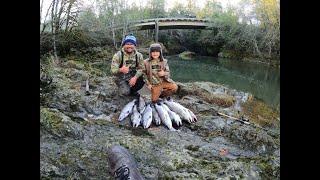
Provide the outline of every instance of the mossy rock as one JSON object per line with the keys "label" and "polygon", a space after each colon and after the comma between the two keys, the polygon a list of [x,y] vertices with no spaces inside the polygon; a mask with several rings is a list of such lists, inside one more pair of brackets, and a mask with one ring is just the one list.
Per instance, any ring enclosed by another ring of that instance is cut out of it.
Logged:
{"label": "mossy rock", "polygon": [[276,110],[273,109],[266,104],[261,101],[258,100],[254,98],[250,100],[243,104],[243,114],[249,118],[253,122],[263,126],[271,126],[269,125],[278,126],[280,122],[279,120],[278,120],[280,116],[280,113]]}
{"label": "mossy rock", "polygon": [[177,94],[177,95],[182,97],[188,95],[193,95],[198,96],[204,100],[209,103],[212,103],[222,107],[228,107],[232,106],[235,102],[235,98],[232,96],[227,94],[221,93],[216,93],[210,90],[210,91],[207,90],[198,85],[193,83],[194,84],[183,83],[185,84],[179,83],[177,83],[179,87]]}
{"label": "mossy rock", "polygon": [[267,134],[267,132],[261,130],[257,130],[250,126],[239,126],[239,124],[234,124],[231,126],[227,126],[224,130],[224,132],[229,139],[233,142],[239,144],[240,147],[249,149],[261,153],[267,153],[273,151],[276,147],[276,142],[274,138]]}
{"label": "mossy rock", "polygon": [[280,169],[279,165],[278,167],[273,166],[271,162],[271,159],[263,158],[262,158],[258,164],[258,167],[262,170],[261,177],[265,179],[270,179],[268,178],[272,177],[276,179],[280,178]]}
{"label": "mossy rock", "polygon": [[40,127],[51,133],[53,135],[59,137],[71,137],[75,139],[82,139],[83,137],[83,127],[79,124],[78,123],[74,122],[67,116],[62,113],[56,109],[45,108],[41,108],[40,115]]}
{"label": "mossy rock", "polygon": [[184,60],[189,60],[193,58],[196,54],[193,52],[189,51],[185,51],[181,53],[180,52],[179,57]]}
{"label": "mossy rock", "polygon": [[[108,72],[103,72],[100,67],[94,68],[96,67],[93,67],[97,65],[92,65],[88,63],[88,64],[85,65],[85,69],[84,69],[86,73],[87,73],[90,78],[93,77],[102,77],[106,75],[106,73],[109,73],[110,70],[109,69],[109,65],[107,69],[109,70],[106,71]],[[105,68],[104,66],[103,68]]]}
{"label": "mossy rock", "polygon": [[191,151],[198,151],[200,147],[200,146],[189,145],[185,147],[187,149]]}
{"label": "mossy rock", "polygon": [[66,68],[68,69],[64,69],[64,73],[65,77],[66,77],[72,80],[73,81],[82,81],[86,80],[89,76],[87,72],[83,70],[81,70],[70,68]]}
{"label": "mossy rock", "polygon": [[95,56],[98,58],[107,58],[113,55],[111,53],[109,50],[103,49],[105,50],[101,50],[103,51],[97,53]]}
{"label": "mossy rock", "polygon": [[74,68],[80,70],[82,70],[84,68],[84,64],[81,63],[73,60],[68,60],[68,61],[64,63],[64,66],[68,68]]}
{"label": "mossy rock", "polygon": [[224,58],[238,58],[244,56],[235,51],[228,50],[224,50],[218,53],[218,55],[219,57]]}

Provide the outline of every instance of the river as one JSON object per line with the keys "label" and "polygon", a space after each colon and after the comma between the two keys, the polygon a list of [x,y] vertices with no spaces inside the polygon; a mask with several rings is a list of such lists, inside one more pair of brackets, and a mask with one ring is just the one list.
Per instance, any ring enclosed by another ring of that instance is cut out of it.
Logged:
{"label": "river", "polygon": [[176,56],[167,56],[168,61],[171,73],[171,78],[176,81],[182,82],[205,81],[209,81],[214,83],[221,84],[234,89],[252,93],[256,98],[261,100],[274,109],[280,110],[280,69],[259,63],[239,61],[240,60],[232,60],[223,58],[219,58],[199,56],[196,57],[191,60],[183,60]]}

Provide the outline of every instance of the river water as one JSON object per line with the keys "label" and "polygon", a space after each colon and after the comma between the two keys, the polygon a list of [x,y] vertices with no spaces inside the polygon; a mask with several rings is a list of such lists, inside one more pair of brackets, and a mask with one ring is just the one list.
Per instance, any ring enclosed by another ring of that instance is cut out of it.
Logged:
{"label": "river water", "polygon": [[191,60],[183,60],[176,56],[167,56],[168,61],[171,73],[171,78],[176,81],[182,82],[205,81],[209,81],[214,83],[221,84],[233,89],[252,93],[256,98],[261,100],[273,108],[279,110],[280,104],[280,69],[259,63],[239,61],[240,60],[233,60],[222,58],[207,57],[201,56],[196,57]]}

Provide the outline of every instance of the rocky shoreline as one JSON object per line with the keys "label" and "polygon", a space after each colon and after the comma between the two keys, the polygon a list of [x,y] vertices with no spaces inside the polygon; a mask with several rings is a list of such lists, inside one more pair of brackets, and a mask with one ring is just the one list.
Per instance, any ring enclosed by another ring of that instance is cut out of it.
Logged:
{"label": "rocky shoreline", "polygon": [[[102,72],[83,63],[66,61],[59,64],[50,61],[40,79],[41,87],[40,144],[40,174],[42,179],[112,179],[109,169],[107,149],[113,145],[121,145],[127,148],[137,161],[138,168],[145,179],[274,179],[280,179],[280,149],[279,120],[271,119],[272,123],[262,129],[255,126],[247,125],[229,118],[219,116],[218,112],[233,116],[240,116],[243,111],[243,104],[254,100],[249,93],[241,92],[208,82],[178,83],[179,91],[172,98],[194,112],[198,118],[198,122],[191,124],[184,122],[177,132],[169,131],[166,127],[153,125],[148,129],[130,127],[128,118],[120,123],[116,121],[124,105],[132,99],[119,96],[113,77],[105,76]],[[90,94],[86,94],[84,82],[89,78]],[[141,93],[145,98],[149,98],[148,91],[142,88]]]}

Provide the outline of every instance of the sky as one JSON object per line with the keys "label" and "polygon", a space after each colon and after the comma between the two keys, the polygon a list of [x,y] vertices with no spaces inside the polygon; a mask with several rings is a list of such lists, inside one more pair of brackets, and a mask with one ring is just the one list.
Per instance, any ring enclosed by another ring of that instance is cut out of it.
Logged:
{"label": "sky", "polygon": [[[223,8],[227,7],[228,4],[235,5],[241,1],[239,0],[217,0],[215,1],[220,2]],[[43,0],[43,8],[42,17],[44,17],[47,10],[52,0]],[[174,6],[175,2],[184,2],[186,1],[178,0],[165,0],[166,4],[166,8],[170,9],[171,8]],[[144,6],[147,2],[147,0],[127,0],[128,4],[135,2],[135,3],[139,3],[139,2],[143,4]],[[198,7],[203,8],[203,7],[205,4],[205,0],[195,0]],[[85,5],[91,6],[94,1],[95,0],[81,0],[81,2]],[[40,0],[40,4],[41,4],[41,0]]]}

